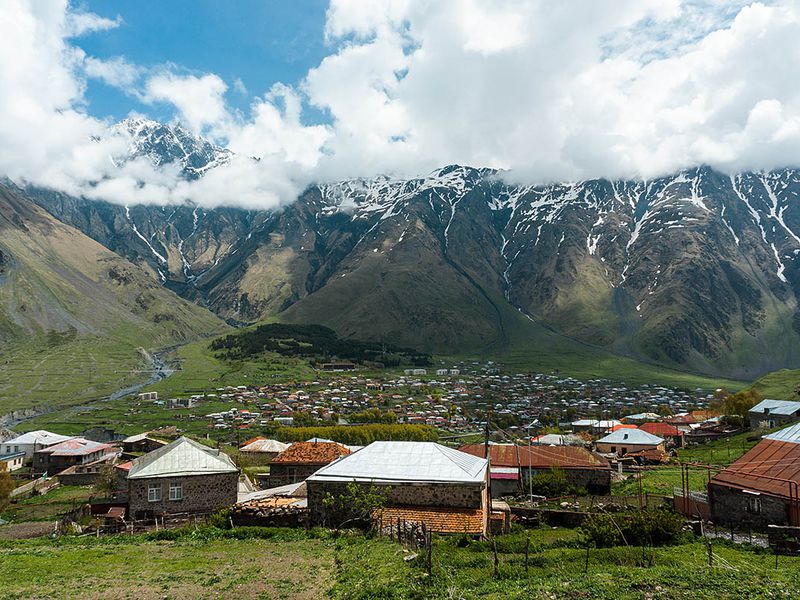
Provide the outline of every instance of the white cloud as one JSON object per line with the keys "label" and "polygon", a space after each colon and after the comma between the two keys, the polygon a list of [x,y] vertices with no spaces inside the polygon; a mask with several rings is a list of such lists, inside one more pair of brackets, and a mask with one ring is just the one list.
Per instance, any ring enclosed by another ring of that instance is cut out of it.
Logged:
{"label": "white cloud", "polygon": [[181,121],[195,133],[200,133],[208,126],[221,124],[227,117],[224,96],[228,85],[216,74],[207,74],[202,76],[188,75],[180,75],[170,72],[164,72],[153,76],[147,82],[142,99],[146,102],[169,102],[179,110]]}
{"label": "white cloud", "polygon": [[[121,57],[103,60],[85,54],[71,40],[75,35],[119,26],[122,22],[71,11],[66,0],[4,0],[0,5],[0,87],[0,172],[15,178],[119,202],[180,202],[188,198],[209,205],[224,203],[267,207],[291,200],[308,181],[386,173],[412,176],[452,162],[512,169],[515,177],[535,182],[590,177],[648,177],[700,163],[731,170],[797,165],[800,152],[800,60],[800,7],[794,0],[772,4],[711,0],[574,0],[565,4],[538,0],[331,0],[325,31],[331,52],[294,88],[267,81],[245,115],[226,104],[228,89],[247,94],[238,80],[227,83],[214,73],[187,73],[174,64],[147,71]],[[125,151],[126,140],[109,134],[107,123],[91,117],[84,94],[85,78],[99,78],[148,103],[168,103],[184,125],[228,146],[240,156],[196,182],[182,181],[175,166],[158,169],[139,159],[117,168],[109,158]],[[302,115],[309,105],[328,116],[327,124],[308,125]]]}

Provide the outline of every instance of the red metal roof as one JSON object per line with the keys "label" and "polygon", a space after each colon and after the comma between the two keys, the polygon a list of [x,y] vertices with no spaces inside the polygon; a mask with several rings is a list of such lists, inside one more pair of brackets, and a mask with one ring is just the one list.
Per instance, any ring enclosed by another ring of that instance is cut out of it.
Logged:
{"label": "red metal roof", "polygon": [[673,426],[666,423],[656,422],[649,422],[641,425],[639,428],[644,431],[653,435],[656,435],[660,437],[677,436],[683,435],[683,432],[682,432]]}
{"label": "red metal roof", "polygon": [[[557,467],[566,469],[577,468],[611,469],[607,460],[581,447],[573,446],[523,446],[507,444],[489,445],[491,466],[504,467],[528,467],[529,463],[531,468],[538,469]],[[461,451],[480,457],[484,457],[484,444],[473,444],[460,447]]]}
{"label": "red metal roof", "polygon": [[764,439],[753,448],[727,468],[712,478],[711,484],[715,484],[761,492],[771,495],[790,498],[790,485],[787,480],[800,482],[800,444]]}
{"label": "red metal roof", "polygon": [[351,454],[351,450],[340,444],[333,442],[298,442],[292,444],[289,448],[279,454],[272,460],[272,464],[305,465],[316,465],[323,466],[328,464],[340,457]]}
{"label": "red metal roof", "polygon": [[[504,467],[519,467],[519,446],[512,444],[489,444],[489,457],[491,466]],[[485,458],[485,448],[484,444],[471,444],[460,447],[459,450],[480,458]]]}

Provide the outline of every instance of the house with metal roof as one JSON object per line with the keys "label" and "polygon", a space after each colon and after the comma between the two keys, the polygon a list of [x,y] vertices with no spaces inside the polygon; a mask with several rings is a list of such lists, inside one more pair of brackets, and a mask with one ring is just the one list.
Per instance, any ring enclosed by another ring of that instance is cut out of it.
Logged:
{"label": "house with metal roof", "polygon": [[751,429],[771,429],[800,419],[800,402],[792,401],[766,399],[753,406],[748,412]]}
{"label": "house with metal roof", "polygon": [[24,462],[30,462],[33,458],[35,452],[42,449],[65,441],[71,439],[71,436],[66,436],[49,432],[44,430],[37,430],[25,433],[7,440],[0,444],[0,453],[5,454],[9,454],[23,452],[25,456]]}
{"label": "house with metal roof", "polygon": [[646,432],[640,429],[626,429],[619,429],[601,438],[596,441],[596,451],[602,454],[612,454],[620,457],[630,453],[650,450],[665,451],[664,444],[664,439]]}
{"label": "house with metal roof", "polygon": [[329,494],[333,497],[347,494],[349,485],[354,483],[362,489],[370,489],[385,498],[384,505],[375,517],[385,523],[400,519],[408,522],[424,523],[431,530],[443,533],[463,533],[479,535],[487,532],[490,510],[488,470],[489,460],[431,442],[376,441],[360,450],[343,457],[320,469],[306,480],[308,504],[313,522],[329,524],[347,519],[349,515],[332,511],[323,500]]}
{"label": "house with metal roof", "polygon": [[262,437],[256,437],[242,444],[239,449],[240,456],[252,464],[264,465],[269,463],[282,452],[289,448],[290,444],[283,443],[279,441]]}
{"label": "house with metal roof", "polygon": [[35,451],[32,465],[34,472],[39,473],[57,474],[71,467],[95,462],[104,459],[107,455],[119,452],[113,445],[95,442],[84,438],[76,437],[43,448]]}
{"label": "house with metal roof", "polygon": [[132,461],[127,474],[129,513],[133,519],[147,519],[158,515],[183,513],[207,514],[236,503],[238,490],[239,470],[228,455],[215,448],[211,448],[191,439],[181,437],[173,442]]}
{"label": "house with metal roof", "polygon": [[757,445],[711,479],[707,488],[712,518],[715,522],[745,524],[756,527],[764,527],[771,524],[800,526],[800,422],[777,432],[764,436]]}

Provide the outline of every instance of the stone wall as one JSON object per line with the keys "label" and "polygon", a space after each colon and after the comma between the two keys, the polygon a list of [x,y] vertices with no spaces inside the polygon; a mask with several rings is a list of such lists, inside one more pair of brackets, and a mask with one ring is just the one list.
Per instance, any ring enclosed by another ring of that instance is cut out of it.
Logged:
{"label": "stone wall", "polygon": [[[376,485],[386,497],[385,506],[406,506],[460,508],[479,508],[484,505],[485,497],[485,482],[478,484],[466,484],[462,485],[448,484],[418,484]],[[307,481],[308,505],[313,523],[321,523],[325,521],[326,511],[322,501],[327,492],[335,496],[346,494],[348,483],[319,482]],[[365,483],[359,485],[368,489],[372,484]]]}
{"label": "stone wall", "polygon": [[736,526],[742,526],[764,528],[771,524],[782,525],[788,523],[788,501],[763,494],[757,497],[760,501],[761,508],[759,513],[755,513],[748,510],[750,500],[754,498],[754,494],[745,494],[741,490],[711,483],[709,487],[709,499],[712,521],[721,524],[732,524]]}
{"label": "stone wall", "polygon": [[[129,504],[129,514],[136,519],[144,518],[155,513],[175,514],[180,513],[209,513],[236,504],[239,473],[226,473],[181,477],[128,480]],[[169,500],[170,482],[181,482],[183,486],[182,492],[183,500],[173,501]],[[161,500],[157,502],[148,502],[148,487],[152,482],[161,484]]]}
{"label": "stone wall", "polygon": [[[611,488],[611,469],[599,469],[589,468],[585,469],[573,468],[569,469],[562,469],[568,484],[575,487],[586,489],[589,494],[596,495],[609,495]],[[522,490],[523,494],[527,492],[528,488],[528,469],[526,467],[522,469]],[[549,469],[532,469],[533,475],[549,471]]]}

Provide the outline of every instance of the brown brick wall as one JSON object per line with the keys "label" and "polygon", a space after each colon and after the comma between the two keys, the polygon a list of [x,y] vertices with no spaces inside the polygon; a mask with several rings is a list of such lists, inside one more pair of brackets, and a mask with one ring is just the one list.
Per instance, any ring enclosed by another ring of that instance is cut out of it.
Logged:
{"label": "brown brick wall", "polygon": [[[144,518],[143,513],[208,513],[233,505],[237,502],[238,473],[220,474],[167,478],[128,480],[129,500],[129,513],[135,518]],[[169,483],[179,481],[183,484],[183,499],[179,501],[169,501]],[[161,502],[148,502],[148,487],[149,483],[161,483]]]}

